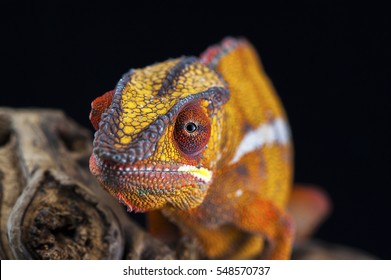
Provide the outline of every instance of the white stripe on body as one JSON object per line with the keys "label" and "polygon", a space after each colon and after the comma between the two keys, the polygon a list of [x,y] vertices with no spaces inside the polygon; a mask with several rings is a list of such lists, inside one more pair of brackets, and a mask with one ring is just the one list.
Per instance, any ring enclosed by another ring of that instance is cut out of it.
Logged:
{"label": "white stripe on body", "polygon": [[270,123],[262,124],[255,129],[250,131],[244,136],[237,149],[235,154],[230,163],[233,164],[239,161],[244,155],[262,147],[263,145],[276,143],[283,144],[289,144],[290,134],[289,128],[287,122],[281,118],[277,118]]}

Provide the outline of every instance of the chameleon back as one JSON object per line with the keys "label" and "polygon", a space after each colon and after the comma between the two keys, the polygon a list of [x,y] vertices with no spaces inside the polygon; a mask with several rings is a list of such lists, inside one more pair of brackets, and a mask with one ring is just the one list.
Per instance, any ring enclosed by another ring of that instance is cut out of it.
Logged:
{"label": "chameleon back", "polygon": [[270,81],[262,67],[257,53],[247,41],[241,40],[226,39],[219,48],[219,53],[223,53],[219,59],[212,60],[207,54],[214,51],[213,47],[209,49],[202,55],[201,60],[206,62],[220,74],[227,83],[230,91],[230,99],[224,107],[225,113],[225,118],[222,136],[226,152],[222,152],[220,164],[221,168],[237,169],[239,181],[245,181],[249,178],[253,178],[254,184],[244,184],[265,199],[270,200],[280,209],[284,208],[288,199],[292,182],[292,147],[289,127],[283,107]]}

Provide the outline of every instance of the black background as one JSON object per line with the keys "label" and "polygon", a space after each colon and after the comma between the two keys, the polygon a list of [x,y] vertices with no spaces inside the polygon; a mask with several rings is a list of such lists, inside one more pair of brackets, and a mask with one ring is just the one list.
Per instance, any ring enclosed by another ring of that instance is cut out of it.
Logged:
{"label": "black background", "polygon": [[1,72],[0,106],[23,107],[27,106],[60,108],[83,125],[92,129],[88,120],[90,102],[97,96],[113,88],[122,74],[130,68],[143,67],[152,63],[183,55],[198,55],[209,45],[216,43],[227,35],[247,37],[259,51],[266,69],[280,95],[289,116],[294,137],[296,160],[295,181],[318,184],[327,190],[333,201],[333,213],[316,235],[321,239],[363,249],[381,258],[391,259],[390,236],[391,193],[390,188],[390,73],[390,18],[386,8],[374,4],[361,6],[336,3],[303,5],[291,0],[291,4],[267,1],[250,4],[244,1],[226,2],[213,6],[209,3],[187,1],[167,4],[164,0],[158,4],[147,1],[143,4],[130,1],[86,4],[54,1],[42,1],[38,4],[16,1],[3,1],[1,5]]}

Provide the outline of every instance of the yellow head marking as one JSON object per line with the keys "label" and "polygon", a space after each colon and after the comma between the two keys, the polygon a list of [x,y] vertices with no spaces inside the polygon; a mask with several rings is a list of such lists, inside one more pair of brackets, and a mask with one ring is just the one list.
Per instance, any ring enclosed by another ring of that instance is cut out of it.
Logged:
{"label": "yellow head marking", "polygon": [[159,116],[164,115],[181,99],[185,98],[190,95],[199,93],[205,91],[211,87],[224,87],[222,82],[215,72],[204,65],[198,62],[193,58],[183,58],[170,60],[141,69],[137,69],[128,74],[130,76],[121,93],[121,113],[119,117],[120,129],[115,133],[119,140],[117,146],[129,144],[137,134],[158,118]]}

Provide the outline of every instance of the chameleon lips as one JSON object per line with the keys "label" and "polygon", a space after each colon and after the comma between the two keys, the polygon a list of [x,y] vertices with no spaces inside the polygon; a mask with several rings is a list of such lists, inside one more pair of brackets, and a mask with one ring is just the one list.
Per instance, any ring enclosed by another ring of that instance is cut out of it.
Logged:
{"label": "chameleon lips", "polygon": [[181,172],[188,173],[202,180],[207,183],[209,183],[210,182],[212,178],[213,172],[205,168],[201,167],[197,167],[189,165],[183,165],[178,168],[178,172]]}
{"label": "chameleon lips", "polygon": [[111,164],[92,155],[90,161],[90,169],[107,191],[117,198],[119,201],[127,206],[129,211],[143,212],[168,206],[183,210],[191,209],[199,205],[203,200],[212,181],[212,171],[202,167],[198,167],[184,164],[152,163],[148,163],[132,165]]}

